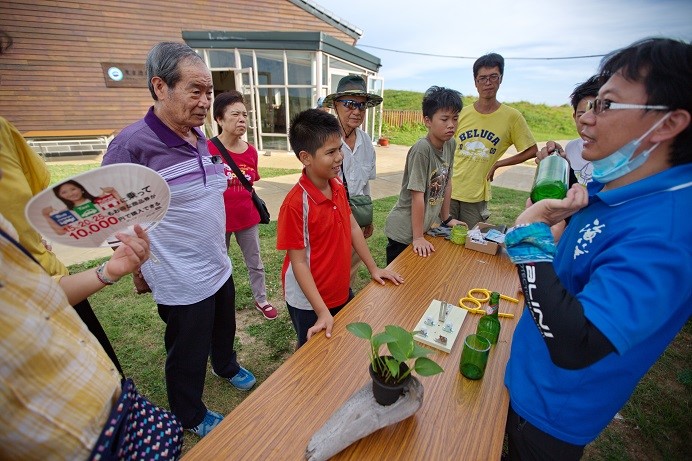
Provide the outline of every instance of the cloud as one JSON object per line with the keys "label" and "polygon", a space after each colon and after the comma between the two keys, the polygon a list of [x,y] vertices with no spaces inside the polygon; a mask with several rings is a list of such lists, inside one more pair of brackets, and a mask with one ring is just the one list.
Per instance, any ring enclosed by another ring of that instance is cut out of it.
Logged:
{"label": "cloud", "polygon": [[369,48],[364,45],[430,54],[477,57],[493,50],[506,57],[506,76],[498,96],[505,101],[527,100],[535,103],[564,104],[575,85],[597,71],[599,58],[551,61],[512,59],[524,57],[559,57],[604,54],[648,36],[664,36],[691,41],[692,31],[689,19],[692,15],[692,2],[688,0],[584,0],[577,2],[570,0],[485,0],[478,2],[463,0],[431,0],[416,3],[390,0],[318,0],[318,4],[363,30],[364,34],[356,46],[380,58],[383,64],[380,74],[385,80],[385,88],[423,91],[432,84],[448,86],[475,96],[471,70],[474,59],[439,58],[405,54]]}

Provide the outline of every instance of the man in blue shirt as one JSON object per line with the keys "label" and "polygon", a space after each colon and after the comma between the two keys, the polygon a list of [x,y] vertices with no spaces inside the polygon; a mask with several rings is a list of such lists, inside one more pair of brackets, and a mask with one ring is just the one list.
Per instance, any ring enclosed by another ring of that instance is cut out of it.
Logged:
{"label": "man in blue shirt", "polygon": [[[692,314],[692,223],[682,215],[692,202],[692,86],[692,44],[666,39],[646,39],[608,55],[600,65],[604,84],[582,118],[583,158],[593,163],[593,180],[586,189],[575,183],[564,200],[543,200],[524,210],[506,237],[507,251],[518,268],[527,308],[516,329],[505,378],[511,399],[507,423],[510,459],[580,459],[585,445],[594,440],[628,399],[641,378],[655,362]],[[556,246],[549,227],[570,216],[572,220]]]}

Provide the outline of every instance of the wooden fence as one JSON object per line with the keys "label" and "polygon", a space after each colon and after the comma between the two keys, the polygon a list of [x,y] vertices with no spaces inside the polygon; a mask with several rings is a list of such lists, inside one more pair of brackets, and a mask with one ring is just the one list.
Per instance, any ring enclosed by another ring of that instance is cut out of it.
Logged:
{"label": "wooden fence", "polygon": [[383,124],[386,124],[390,126],[399,127],[404,125],[421,124],[423,123],[423,118],[422,111],[418,110],[398,110],[384,109],[382,113],[382,118]]}

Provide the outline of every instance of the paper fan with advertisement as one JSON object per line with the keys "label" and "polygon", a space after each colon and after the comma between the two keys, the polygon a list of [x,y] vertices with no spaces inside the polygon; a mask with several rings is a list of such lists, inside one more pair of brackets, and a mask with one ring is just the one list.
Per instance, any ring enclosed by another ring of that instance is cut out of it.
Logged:
{"label": "paper fan with advertisement", "polygon": [[134,235],[133,226],[138,223],[145,229],[152,229],[164,216],[170,203],[170,190],[165,180],[155,171],[137,164],[116,164],[98,168],[53,185],[34,197],[26,206],[25,213],[28,220],[35,229],[49,240],[66,245],[82,247],[116,246],[120,243],[114,234],[122,232]]}

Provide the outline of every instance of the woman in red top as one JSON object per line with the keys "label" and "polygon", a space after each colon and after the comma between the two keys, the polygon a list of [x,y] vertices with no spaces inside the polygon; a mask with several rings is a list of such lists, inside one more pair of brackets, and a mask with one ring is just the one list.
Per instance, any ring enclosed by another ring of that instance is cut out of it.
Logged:
{"label": "woman in red top", "polygon": [[[210,139],[207,144],[211,155],[220,155],[224,160],[226,174],[228,178],[228,187],[224,193],[224,198],[226,213],[226,245],[229,249],[231,234],[235,234],[236,240],[242,252],[248,271],[256,308],[268,319],[276,319],[277,311],[267,300],[264,268],[260,253],[259,228],[260,217],[249,192],[238,179],[217,148]],[[260,179],[258,171],[258,154],[254,147],[242,139],[247,129],[247,111],[242,94],[236,91],[229,91],[216,95],[213,106],[213,116],[222,130],[218,137],[242,173],[250,184]]]}

